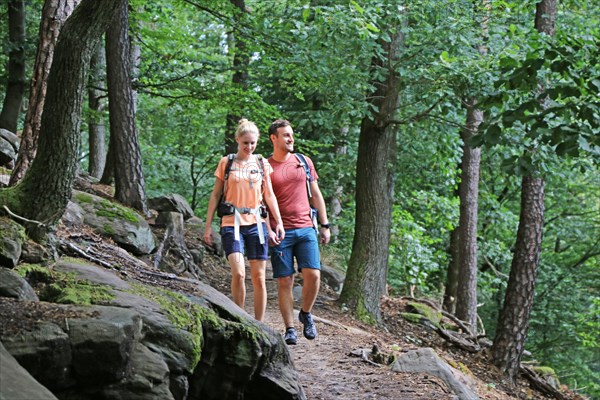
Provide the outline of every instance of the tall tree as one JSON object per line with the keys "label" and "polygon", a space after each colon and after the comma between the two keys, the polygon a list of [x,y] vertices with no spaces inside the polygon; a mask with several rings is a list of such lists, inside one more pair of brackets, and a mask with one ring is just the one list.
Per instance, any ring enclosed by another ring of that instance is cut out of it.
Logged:
{"label": "tall tree", "polygon": [[23,0],[10,0],[7,2],[8,12],[9,36],[9,42],[8,81],[2,109],[0,113],[0,128],[16,133],[17,129],[19,115],[22,102],[25,85],[25,8]]}
{"label": "tall tree", "polygon": [[[481,147],[471,147],[470,142],[471,138],[476,135],[483,120],[483,112],[477,108],[477,98],[469,97],[462,101],[467,111],[465,128],[461,132],[462,143],[461,176],[459,185],[460,211],[458,230],[457,234],[458,238],[457,246],[458,250],[458,280],[456,300],[456,316],[470,325],[473,334],[477,332],[477,275],[478,271],[477,256],[477,240],[479,180],[481,153]],[[490,0],[484,0],[473,5],[478,16],[480,9],[482,17],[479,26],[482,34],[484,44],[488,38],[488,24],[490,5]],[[483,56],[487,54],[487,47],[481,44],[476,46],[479,54]]]}
{"label": "tall tree", "polygon": [[[230,32],[228,41],[234,52],[233,65],[233,71],[232,82],[234,91],[242,93],[248,89],[248,65],[250,61],[250,56],[246,41],[247,39],[243,37],[241,32]],[[237,152],[237,144],[235,141],[235,131],[239,121],[242,117],[240,111],[236,112],[230,109],[226,116],[225,149],[225,153],[233,153]],[[248,13],[244,0],[229,0],[236,8],[237,17],[236,21],[244,20],[245,15]]]}
{"label": "tall tree", "polygon": [[91,60],[88,88],[88,92],[89,116],[88,120],[89,138],[89,158],[88,173],[92,176],[98,178],[102,176],[106,162],[105,129],[103,114],[104,105],[103,100],[106,96],[106,86],[105,82],[106,76],[106,63],[104,46],[99,45]]}
{"label": "tall tree", "polygon": [[362,120],[359,141],[356,182],[356,211],[354,240],[345,281],[339,300],[349,306],[360,319],[370,321],[381,321],[380,300],[386,289],[394,182],[394,177],[396,162],[396,146],[397,126],[392,122],[398,110],[400,99],[399,77],[395,69],[404,43],[404,36],[398,24],[390,29],[389,40],[380,40],[382,56],[374,55],[372,63],[379,75],[385,78],[373,83],[375,90],[369,97],[373,112]]}
{"label": "tall tree", "polygon": [[461,134],[463,141],[463,153],[461,163],[461,180],[459,185],[460,207],[460,213],[458,231],[458,273],[459,277],[457,288],[456,316],[470,325],[473,334],[477,329],[477,224],[479,181],[479,173],[481,154],[481,148],[473,148],[469,146],[469,139],[475,135],[483,119],[483,111],[476,109],[476,100],[472,98],[466,101],[467,114],[467,123]]}
{"label": "tall tree", "polygon": [[[493,361],[512,381],[516,380],[525,343],[534,296],[538,266],[541,250],[544,216],[544,180],[541,176],[533,174],[527,174],[522,178],[521,197],[521,210],[514,254],[503,308],[501,312],[492,350]],[[535,27],[537,31],[552,36],[555,30],[556,8],[557,0],[543,0],[536,4]],[[540,92],[545,91],[542,86]]]}
{"label": "tall tree", "polygon": [[16,214],[43,224],[27,225],[33,237],[40,239],[55,225],[63,214],[70,196],[78,162],[80,138],[80,127],[84,88],[87,81],[88,66],[93,53],[103,32],[107,29],[118,7],[125,0],[83,0],[64,25],[54,51],[54,60],[49,74],[45,106],[41,122],[38,153],[26,175],[18,185],[0,190],[0,203]]}
{"label": "tall tree", "polygon": [[108,85],[110,123],[110,146],[113,151],[115,186],[115,198],[122,203],[138,210],[145,215],[149,214],[146,196],[141,154],[135,117],[135,97],[132,86],[131,77],[132,70],[129,34],[129,23],[128,0],[121,4],[118,14],[106,33],[107,79]]}
{"label": "tall tree", "polygon": [[12,173],[9,185],[14,185],[22,179],[36,155],[43,111],[46,98],[47,82],[54,55],[55,48],[59,34],[66,20],[72,13],[78,3],[76,0],[46,0],[44,3],[39,31],[39,38],[33,76],[31,82],[29,101],[17,161]]}

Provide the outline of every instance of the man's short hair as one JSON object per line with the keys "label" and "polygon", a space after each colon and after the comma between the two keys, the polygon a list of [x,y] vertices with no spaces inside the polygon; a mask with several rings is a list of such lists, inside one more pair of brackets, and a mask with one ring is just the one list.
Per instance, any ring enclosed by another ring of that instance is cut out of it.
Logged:
{"label": "man's short hair", "polygon": [[276,119],[270,126],[268,130],[269,135],[273,134],[274,135],[278,136],[278,129],[282,127],[291,126],[290,122],[284,119]]}

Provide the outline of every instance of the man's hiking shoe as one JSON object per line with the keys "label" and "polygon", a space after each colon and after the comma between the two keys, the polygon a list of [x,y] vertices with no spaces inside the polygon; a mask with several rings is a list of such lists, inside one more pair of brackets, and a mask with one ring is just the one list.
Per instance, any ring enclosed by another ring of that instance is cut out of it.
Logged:
{"label": "man's hiking shoe", "polygon": [[299,316],[299,320],[303,325],[303,336],[309,340],[316,339],[317,333],[316,327],[313,321],[311,313],[307,313],[300,309]]}
{"label": "man's hiking shoe", "polygon": [[286,331],[284,335],[284,340],[286,344],[291,345],[296,345],[297,343],[297,333],[295,328],[291,327],[286,329]]}

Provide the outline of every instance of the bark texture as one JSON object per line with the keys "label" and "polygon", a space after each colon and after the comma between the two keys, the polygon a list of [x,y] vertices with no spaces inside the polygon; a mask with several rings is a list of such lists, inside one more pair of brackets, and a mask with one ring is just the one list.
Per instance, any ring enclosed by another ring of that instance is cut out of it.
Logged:
{"label": "bark texture", "polygon": [[[542,177],[526,176],[522,178],[521,211],[514,254],[503,308],[500,314],[496,335],[492,349],[493,362],[514,382],[518,376],[521,358],[527,333],[534,296],[541,247],[544,219],[544,181]],[[556,16],[556,0],[542,0],[536,7],[535,26],[538,31],[553,36]]]}
{"label": "bark texture", "polygon": [[54,61],[48,77],[48,84],[45,105],[41,122],[38,153],[26,175],[18,185],[0,191],[0,202],[26,218],[44,223],[44,227],[34,228],[34,236],[56,224],[64,212],[69,199],[78,161],[80,137],[80,127],[84,88],[87,78],[89,62],[100,38],[112,18],[117,7],[124,0],[83,0],[64,25],[54,52]]}
{"label": "bark texture", "polygon": [[477,235],[479,180],[481,148],[472,148],[467,144],[471,137],[476,134],[483,119],[483,112],[475,108],[475,99],[470,99],[467,103],[467,122],[466,127],[461,133],[463,141],[463,153],[461,163],[461,180],[459,185],[460,205],[460,213],[458,231],[458,277],[456,309],[456,316],[470,325],[471,333],[476,333],[477,321]]}
{"label": "bark texture", "polygon": [[88,119],[89,135],[89,159],[88,172],[92,177],[100,178],[104,170],[106,162],[105,129],[103,114],[104,106],[104,99],[106,95],[106,87],[105,83],[106,75],[106,63],[104,46],[99,45],[91,60],[90,69],[90,74],[88,88],[88,102],[90,110],[90,115]]}
{"label": "bark texture", "polygon": [[499,367],[514,381],[517,376],[529,324],[529,318],[533,302],[537,271],[541,248],[544,213],[544,181],[540,178],[524,177],[522,181],[521,210],[514,255],[503,307],[499,320],[498,328],[492,349],[494,363]]}
{"label": "bark texture", "polygon": [[46,0],[42,10],[42,19],[40,23],[38,45],[30,89],[29,101],[17,160],[8,185],[13,186],[23,178],[27,170],[36,156],[42,120],[42,114],[44,107],[50,70],[54,57],[55,48],[61,30],[67,19],[73,12],[79,1],[71,0]]}
{"label": "bark texture", "polygon": [[0,113],[0,128],[8,130],[16,134],[18,122],[25,86],[25,9],[23,0],[10,0],[7,2],[8,10],[9,42],[8,80],[2,109]]}
{"label": "bark texture", "polygon": [[352,250],[345,281],[339,300],[348,306],[363,321],[381,321],[380,302],[381,296],[386,293],[390,236],[393,201],[394,177],[396,162],[396,139],[397,127],[389,122],[393,117],[399,106],[399,78],[393,67],[399,56],[403,43],[403,36],[399,31],[390,35],[391,41],[381,43],[387,57],[385,61],[376,57],[373,61],[374,67],[384,69],[387,74],[385,81],[376,83],[377,90],[370,97],[377,113],[362,120],[359,142],[356,185],[356,208],[355,231]]}
{"label": "bark texture", "polygon": [[452,230],[450,237],[450,262],[448,267],[443,302],[443,309],[451,314],[455,314],[458,289],[459,271],[459,250],[458,245],[459,237],[459,230],[457,226],[456,228]]}
{"label": "bark texture", "polygon": [[131,62],[130,43],[128,29],[128,1],[124,1],[106,34],[107,73],[110,121],[110,144],[114,158],[115,198],[123,204],[138,210],[145,215],[149,215],[146,196],[141,154],[135,120],[135,97],[131,83]]}

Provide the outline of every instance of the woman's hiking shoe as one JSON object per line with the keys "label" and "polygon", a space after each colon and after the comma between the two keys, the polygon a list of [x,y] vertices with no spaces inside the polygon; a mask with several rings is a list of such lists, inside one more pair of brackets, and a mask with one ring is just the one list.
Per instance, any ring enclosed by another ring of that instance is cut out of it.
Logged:
{"label": "woman's hiking shoe", "polygon": [[284,335],[284,340],[286,344],[291,345],[296,345],[297,343],[297,333],[295,328],[291,327],[286,329],[286,331]]}
{"label": "woman's hiking shoe", "polygon": [[317,334],[317,330],[312,318],[312,314],[304,312],[301,308],[299,315],[299,320],[303,325],[303,336],[309,340],[312,340],[316,338]]}

